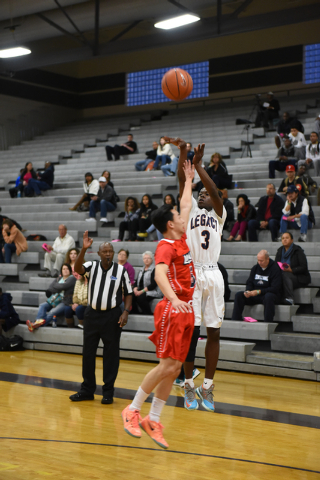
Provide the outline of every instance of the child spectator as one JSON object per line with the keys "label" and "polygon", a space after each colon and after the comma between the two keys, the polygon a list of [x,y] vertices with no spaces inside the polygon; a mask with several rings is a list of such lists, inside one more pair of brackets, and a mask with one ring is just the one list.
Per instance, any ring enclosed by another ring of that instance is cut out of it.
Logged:
{"label": "child spectator", "polygon": [[0,263],[11,263],[12,253],[16,253],[18,257],[22,252],[27,251],[28,247],[27,241],[22,233],[10,219],[3,220],[2,229],[2,235],[5,243],[3,248],[0,252]]}
{"label": "child spectator", "polygon": [[138,201],[135,197],[127,197],[125,201],[125,206],[124,204],[125,212],[124,220],[120,223],[119,227],[119,231],[118,238],[111,242],[118,242],[123,241],[125,231],[129,232],[128,241],[132,241],[136,240],[136,233],[133,232],[132,227],[132,221],[139,218],[139,213],[140,205]]}
{"label": "child spectator", "polygon": [[[252,219],[256,217],[256,211],[254,207],[250,204],[250,200],[248,198],[246,194],[240,194],[237,198],[238,213],[237,220],[232,229],[230,235],[226,241],[233,241],[233,239],[236,241],[246,240],[246,233],[248,225],[248,222]],[[239,234],[234,238],[237,233]]]}

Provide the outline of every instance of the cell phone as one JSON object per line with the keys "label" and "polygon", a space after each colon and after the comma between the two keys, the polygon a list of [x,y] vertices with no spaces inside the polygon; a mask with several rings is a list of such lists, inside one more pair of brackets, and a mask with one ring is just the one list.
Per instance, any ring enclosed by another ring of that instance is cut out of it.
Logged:
{"label": "cell phone", "polygon": [[285,270],[286,269],[289,267],[289,264],[285,263],[283,263],[282,266]]}

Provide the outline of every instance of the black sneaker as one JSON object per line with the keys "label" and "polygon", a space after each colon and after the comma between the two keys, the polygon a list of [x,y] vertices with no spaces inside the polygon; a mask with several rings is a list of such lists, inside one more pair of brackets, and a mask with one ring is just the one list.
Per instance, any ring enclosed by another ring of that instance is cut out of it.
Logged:
{"label": "black sneaker", "polygon": [[113,402],[113,398],[111,397],[103,397],[101,401],[101,404],[112,404]]}
{"label": "black sneaker", "polygon": [[51,277],[51,274],[49,270],[46,270],[45,272],[38,274],[38,276],[44,278]]}
{"label": "black sneaker", "polygon": [[53,278],[58,278],[59,276],[59,272],[55,270],[51,276]]}
{"label": "black sneaker", "polygon": [[85,401],[90,400],[94,400],[94,395],[92,394],[88,394],[79,392],[70,396],[69,399],[74,402]]}

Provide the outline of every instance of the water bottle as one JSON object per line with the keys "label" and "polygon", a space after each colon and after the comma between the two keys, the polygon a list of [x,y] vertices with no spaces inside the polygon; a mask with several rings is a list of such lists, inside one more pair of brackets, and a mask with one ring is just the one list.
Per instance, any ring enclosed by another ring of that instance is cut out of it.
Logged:
{"label": "water bottle", "polygon": [[236,189],[238,188],[238,183],[239,182],[235,181],[234,186],[235,190]]}
{"label": "water bottle", "polygon": [[18,191],[17,196],[17,198],[21,198],[21,193],[22,192]]}
{"label": "water bottle", "polygon": [[56,328],[57,326],[57,317],[55,316],[53,316],[52,325],[53,328]]}

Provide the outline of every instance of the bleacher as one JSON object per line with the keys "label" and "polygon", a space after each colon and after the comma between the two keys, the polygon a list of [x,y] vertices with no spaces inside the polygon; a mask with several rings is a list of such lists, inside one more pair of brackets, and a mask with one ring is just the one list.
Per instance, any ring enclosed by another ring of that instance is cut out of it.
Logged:
{"label": "bleacher", "polygon": [[[251,128],[248,136],[253,156],[241,158],[243,143],[248,139],[242,125],[235,125],[236,118],[248,118],[253,107],[248,103],[236,103],[203,108],[185,109],[144,115],[90,120],[74,123],[0,152],[1,175],[0,190],[0,204],[3,213],[19,222],[25,230],[24,235],[42,233],[51,243],[58,234],[58,224],[67,224],[68,230],[81,247],[83,231],[89,228],[95,242],[85,258],[97,258],[98,245],[103,241],[118,238],[119,213],[124,210],[124,200],[130,194],[140,199],[146,193],[152,195],[154,202],[160,206],[165,193],[177,194],[177,177],[164,177],[161,171],[151,172],[135,172],[134,163],[145,158],[144,151],[150,150],[152,142],[162,135],[180,136],[194,144],[206,143],[205,162],[208,162],[212,153],[219,152],[224,156],[229,171],[238,187],[229,191],[229,197],[233,203],[240,192],[247,194],[254,205],[264,193],[268,178],[268,161],[274,158],[277,151],[273,140],[275,132],[265,132],[263,128]],[[260,322],[253,324],[231,320],[235,292],[243,289],[251,268],[256,262],[256,254],[265,247],[273,258],[281,243],[271,243],[270,231],[259,232],[259,242],[223,243],[220,262],[227,268],[232,297],[226,305],[225,321],[221,329],[221,347],[218,368],[239,371],[300,378],[320,381],[320,312],[320,248],[320,209],[317,205],[316,193],[309,197],[316,216],[316,227],[308,233],[308,241],[302,245],[307,255],[312,281],[308,287],[295,291],[295,306],[278,305],[273,323]],[[8,334],[16,333],[24,337],[25,348],[63,352],[82,353],[82,332],[78,329],[66,329],[64,319],[59,319],[57,330],[47,327],[30,334],[25,324],[27,319],[34,320],[40,303],[45,301],[45,291],[52,279],[37,277],[43,265],[44,254],[40,242],[29,242],[29,249],[18,258],[13,256],[13,264],[0,264],[0,284],[3,290],[11,293],[22,323]],[[82,184],[85,172],[91,171],[97,179],[105,169],[109,170],[120,201],[115,212],[108,214],[109,224],[101,228],[98,213],[96,222],[86,222],[87,213],[70,212],[68,208],[75,204],[83,193]],[[27,161],[31,161],[36,169],[44,166],[46,159],[55,163],[55,180],[54,189],[44,192],[42,197],[11,199],[7,190],[12,186],[8,182],[16,178],[20,169]],[[121,357],[130,359],[155,360],[154,348],[148,337],[153,329],[153,316],[130,315],[128,324],[121,337]],[[281,108],[298,114],[308,136],[313,129],[316,100],[307,96],[303,98],[287,97],[280,100]],[[115,162],[106,160],[105,145],[125,142],[129,131],[133,134],[140,152]],[[130,250],[129,260],[137,270],[142,266],[141,253],[147,250],[155,251],[157,243],[150,242],[114,243],[116,253],[122,247]],[[197,353],[196,364],[203,367],[205,361],[204,349],[206,332],[202,327]],[[246,307],[244,314],[263,320],[263,306]],[[284,173],[277,172],[274,182],[278,188]],[[300,231],[292,231],[296,242]],[[311,175],[320,185],[320,178],[315,178],[311,170]]]}

